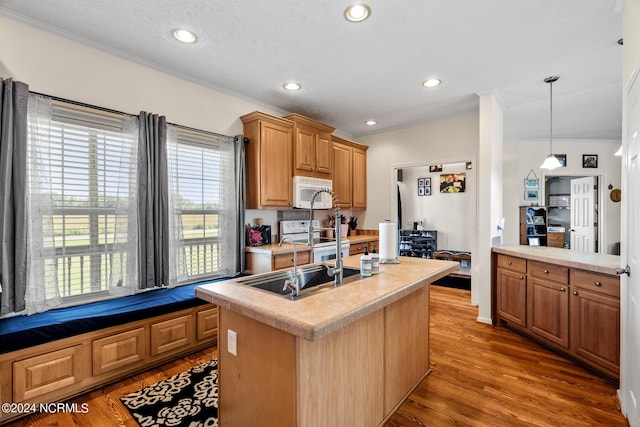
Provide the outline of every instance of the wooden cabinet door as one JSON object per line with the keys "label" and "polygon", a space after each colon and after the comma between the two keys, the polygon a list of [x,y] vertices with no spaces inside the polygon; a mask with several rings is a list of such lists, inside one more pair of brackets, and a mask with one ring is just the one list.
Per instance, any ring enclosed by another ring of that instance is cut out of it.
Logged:
{"label": "wooden cabinet door", "polygon": [[616,376],[619,376],[620,344],[620,302],[618,298],[574,287],[571,297],[571,349],[577,356],[597,365]]}
{"label": "wooden cabinet door", "polygon": [[296,129],[294,153],[295,161],[295,170],[307,171],[311,172],[315,170],[316,133],[312,129],[302,126],[297,126]]}
{"label": "wooden cabinet door", "polygon": [[529,278],[527,285],[529,302],[528,311],[528,322],[531,332],[550,342],[565,348],[569,348],[569,308],[568,287],[565,285],[536,278]]}
{"label": "wooden cabinet door", "polygon": [[333,177],[333,191],[338,201],[338,206],[348,208],[352,207],[352,148],[341,144],[333,143],[333,158],[334,162]]}
{"label": "wooden cabinet door", "polygon": [[292,129],[267,122],[261,122],[260,173],[260,182],[261,194],[260,201],[262,206],[292,206],[293,191],[292,180],[293,175],[292,168]]}
{"label": "wooden cabinet door", "polygon": [[527,287],[526,276],[522,273],[507,270],[498,267],[496,279],[497,314],[502,318],[520,327],[526,328]]}
{"label": "wooden cabinet door", "polygon": [[367,202],[366,187],[366,152],[358,149],[353,149],[353,169],[352,192],[352,202],[353,208],[360,209],[366,209]]}
{"label": "wooden cabinet door", "polygon": [[331,152],[332,148],[331,139],[331,135],[326,133],[317,133],[315,136],[315,171],[319,173],[330,174],[332,170],[331,165]]}

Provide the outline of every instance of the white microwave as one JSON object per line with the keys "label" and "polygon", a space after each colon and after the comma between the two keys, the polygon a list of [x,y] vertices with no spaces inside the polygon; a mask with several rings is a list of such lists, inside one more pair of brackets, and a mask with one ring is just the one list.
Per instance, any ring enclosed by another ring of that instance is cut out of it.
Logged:
{"label": "white microwave", "polygon": [[[299,208],[310,209],[311,199],[318,190],[332,190],[332,180],[300,176],[293,176],[293,208]],[[331,209],[333,205],[332,200],[332,195],[326,192],[322,192],[317,195],[314,201],[314,209]]]}

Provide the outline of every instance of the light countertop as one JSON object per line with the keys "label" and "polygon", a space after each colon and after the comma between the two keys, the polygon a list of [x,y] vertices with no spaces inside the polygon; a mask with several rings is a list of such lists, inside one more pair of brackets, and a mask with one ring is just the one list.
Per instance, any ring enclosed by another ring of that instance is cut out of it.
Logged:
{"label": "light countertop", "polygon": [[620,267],[620,257],[616,255],[603,254],[574,251],[567,249],[542,246],[513,245],[515,246],[497,246],[492,248],[492,252],[543,262],[605,274],[616,275],[615,269]]}
{"label": "light countertop", "polygon": [[[365,278],[353,276],[356,280],[336,288],[330,285],[303,291],[298,299],[293,301],[286,295],[280,295],[238,283],[235,279],[198,286],[195,291],[197,297],[297,336],[313,341],[340,329],[351,323],[392,303],[417,290],[425,284],[430,283],[458,269],[460,265],[455,262],[404,257],[400,257],[400,264],[380,264],[380,274]],[[345,267],[359,268],[360,254],[344,258]]]}

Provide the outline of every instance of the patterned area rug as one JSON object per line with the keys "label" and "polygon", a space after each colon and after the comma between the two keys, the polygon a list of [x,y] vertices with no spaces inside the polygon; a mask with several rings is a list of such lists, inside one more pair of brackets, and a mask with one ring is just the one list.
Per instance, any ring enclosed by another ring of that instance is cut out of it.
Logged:
{"label": "patterned area rug", "polygon": [[218,426],[218,380],[217,359],[171,377],[133,393],[124,396],[119,398],[130,411],[137,422],[143,427],[152,426],[156,427],[167,426],[175,427],[180,426],[196,427],[201,426],[209,427]]}

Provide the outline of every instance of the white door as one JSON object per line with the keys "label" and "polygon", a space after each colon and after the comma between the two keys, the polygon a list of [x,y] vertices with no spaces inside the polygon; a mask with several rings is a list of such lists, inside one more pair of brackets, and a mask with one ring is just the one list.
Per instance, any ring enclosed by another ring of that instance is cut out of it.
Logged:
{"label": "white door", "polygon": [[[623,293],[625,288],[624,282],[626,279],[626,295],[622,295],[622,301],[621,314],[622,318],[621,357],[621,392],[623,404],[623,411],[627,417],[631,427],[640,427],[640,406],[638,400],[640,396],[640,269],[638,265],[640,254],[640,227],[637,220],[640,216],[640,80],[637,73],[635,79],[627,95],[627,118],[625,163],[623,167],[623,182],[627,185],[622,195],[626,219],[623,224],[623,233],[626,225],[626,240],[623,238],[622,258],[629,266],[630,273],[629,277],[621,276]],[[624,179],[625,171],[628,176]]]}
{"label": "white door", "polygon": [[571,244],[570,246],[572,250],[587,252],[595,252],[596,229],[595,224],[595,186],[596,178],[592,176],[571,180]]}

